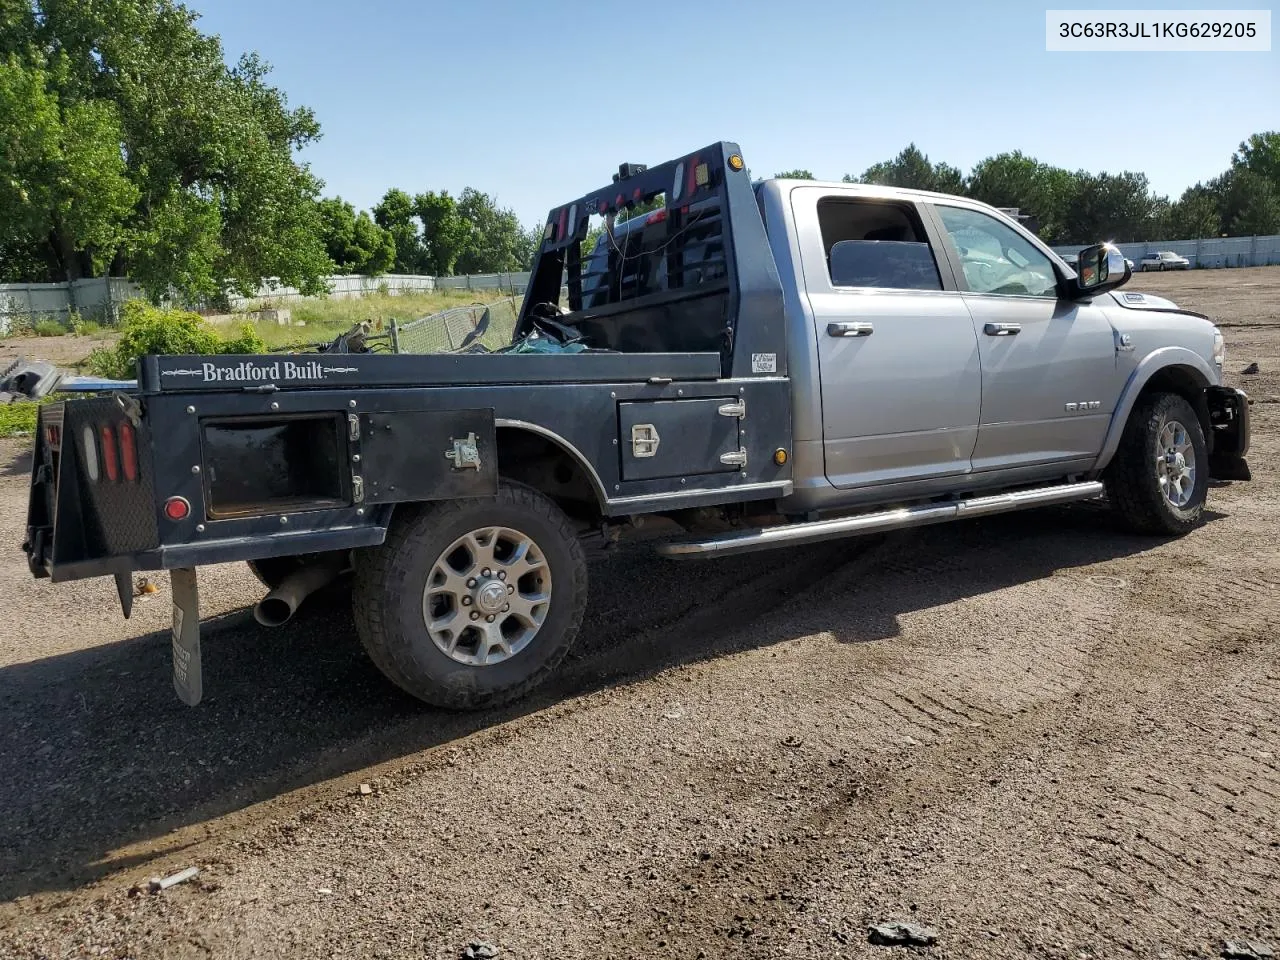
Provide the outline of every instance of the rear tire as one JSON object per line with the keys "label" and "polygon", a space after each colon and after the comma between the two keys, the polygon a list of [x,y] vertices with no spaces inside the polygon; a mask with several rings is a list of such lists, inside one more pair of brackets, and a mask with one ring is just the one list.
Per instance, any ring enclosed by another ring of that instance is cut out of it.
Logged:
{"label": "rear tire", "polygon": [[553,501],[530,487],[502,480],[496,498],[463,499],[398,509],[383,546],[357,551],[352,606],[359,636],[371,659],[391,681],[419,700],[445,709],[472,710],[496,706],[518,699],[542,683],[565,658],[578,632],[587,600],[587,567],[581,546],[570,520]]}
{"label": "rear tire", "polygon": [[1140,399],[1126,424],[1118,449],[1104,476],[1108,498],[1122,525],[1136,534],[1183,535],[1200,524],[1209,485],[1207,446],[1197,413],[1183,397],[1169,393],[1157,393]]}

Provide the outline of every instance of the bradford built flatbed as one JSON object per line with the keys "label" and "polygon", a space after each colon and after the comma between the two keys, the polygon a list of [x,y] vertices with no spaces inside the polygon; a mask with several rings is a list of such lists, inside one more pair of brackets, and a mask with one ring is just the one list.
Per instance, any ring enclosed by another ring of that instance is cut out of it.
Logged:
{"label": "bradford built flatbed", "polygon": [[[551,210],[509,350],[416,356],[350,351],[281,356],[144,356],[133,388],[42,406],[37,431],[25,548],[33,575],[59,581],[113,574],[127,617],[133,571],[172,571],[174,688],[187,704],[202,698],[197,567],[246,560],[270,591],[255,609],[261,624],[283,623],[310,591],[350,578],[356,628],[371,658],[394,683],[427,702],[451,708],[480,708],[522,696],[558,665],[575,637],[586,603],[587,571],[580,538],[601,533],[608,540],[654,516],[677,533],[658,548],[669,557],[713,556],[1107,495],[1133,529],[1181,534],[1198,524],[1209,477],[1247,479],[1248,401],[1220,384],[1220,338],[1209,321],[1151,297],[1112,294],[1130,275],[1118,250],[1103,244],[1081,253],[1079,275],[1022,228],[972,200],[848,185],[752,184],[736,144],[721,142],[652,168],[624,164],[609,186]],[[583,251],[593,217],[606,221],[605,246]]]}

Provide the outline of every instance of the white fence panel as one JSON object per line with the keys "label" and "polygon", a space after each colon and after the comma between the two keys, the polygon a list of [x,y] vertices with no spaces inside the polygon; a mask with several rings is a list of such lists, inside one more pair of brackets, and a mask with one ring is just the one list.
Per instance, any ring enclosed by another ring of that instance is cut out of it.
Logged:
{"label": "white fence panel", "polygon": [[[376,277],[360,275],[336,275],[326,278],[330,296],[336,299],[355,298],[373,294],[386,293],[390,295],[400,295],[413,292],[429,292],[436,289],[436,278],[428,276],[387,274]],[[251,297],[235,296],[229,298],[233,309],[246,309],[287,302],[309,299],[296,288],[266,282]]]}
{"label": "white fence panel", "polygon": [[[1187,258],[1193,267],[1206,268],[1223,268],[1280,265],[1280,236],[1256,236],[1157,241],[1117,244],[1118,248],[1137,265],[1144,256],[1161,251],[1171,251]],[[1057,253],[1077,253],[1087,245],[1054,246]]]}

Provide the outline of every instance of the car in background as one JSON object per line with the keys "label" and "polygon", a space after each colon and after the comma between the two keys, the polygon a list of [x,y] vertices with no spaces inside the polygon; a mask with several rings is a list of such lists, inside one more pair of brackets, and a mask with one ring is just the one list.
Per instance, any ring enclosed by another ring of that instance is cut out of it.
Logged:
{"label": "car in background", "polygon": [[1190,269],[1190,260],[1171,251],[1158,251],[1144,256],[1140,262],[1139,269],[1143,271],[1154,270]]}

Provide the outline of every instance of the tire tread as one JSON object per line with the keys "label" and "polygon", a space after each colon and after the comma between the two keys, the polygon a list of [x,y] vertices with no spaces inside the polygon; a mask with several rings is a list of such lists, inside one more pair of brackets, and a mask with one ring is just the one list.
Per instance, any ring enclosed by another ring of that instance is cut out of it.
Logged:
{"label": "tire tread", "polygon": [[421,700],[444,709],[472,710],[499,706],[521,698],[547,679],[569,652],[586,609],[588,590],[585,556],[572,522],[552,500],[525,484],[501,480],[496,499],[499,504],[539,515],[550,524],[569,550],[571,569],[555,579],[557,587],[564,582],[568,588],[569,613],[566,627],[554,641],[555,645],[536,670],[518,683],[494,692],[443,685],[420,667],[409,654],[409,641],[389,604],[402,590],[414,588],[407,583],[413,557],[438,549],[432,533],[471,512],[493,506],[494,499],[467,498],[398,508],[383,545],[358,552],[353,587],[353,609],[358,635],[372,662],[397,686]]}
{"label": "tire tread", "polygon": [[[1199,525],[1204,503],[1204,497],[1184,516],[1177,515],[1167,504],[1152,471],[1150,450],[1162,422],[1170,416],[1177,419],[1201,437],[1197,449],[1197,470],[1206,471],[1208,467],[1203,436],[1198,418],[1188,402],[1181,396],[1171,393],[1155,393],[1139,400],[1126,425],[1118,449],[1104,477],[1108,499],[1123,526],[1133,533],[1160,535],[1183,535]],[[1198,477],[1197,482],[1203,489],[1206,481]]]}

